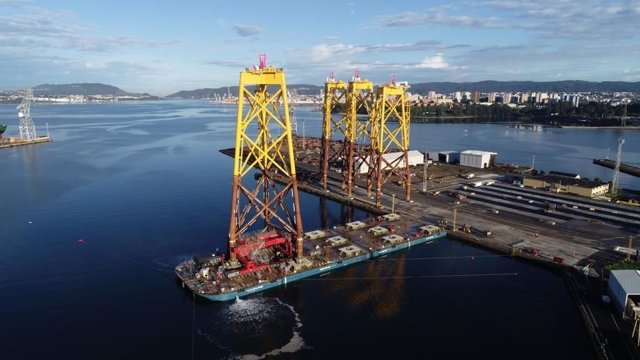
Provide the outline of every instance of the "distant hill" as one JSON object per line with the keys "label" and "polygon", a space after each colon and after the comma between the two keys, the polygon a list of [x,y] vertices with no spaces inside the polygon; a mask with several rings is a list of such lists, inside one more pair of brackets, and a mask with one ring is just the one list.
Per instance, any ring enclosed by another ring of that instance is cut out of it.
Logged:
{"label": "distant hill", "polygon": [[141,94],[139,93],[133,93],[125,91],[115,86],[98,83],[74,83],[72,84],[43,84],[33,87],[34,95],[41,96],[56,96],[79,95],[105,95],[128,96],[151,96],[146,93]]}
{"label": "distant hill", "polygon": [[[523,81],[494,81],[488,80],[476,82],[440,82],[410,83],[411,87],[409,91],[415,94],[425,94],[432,90],[438,93],[451,93],[456,91],[505,92],[533,91],[560,92],[572,93],[577,92],[633,92],[640,93],[640,82],[607,81],[603,82],[594,82],[575,80],[570,80],[547,82]],[[172,98],[192,99],[211,98],[215,92],[221,96],[229,91],[235,97],[238,93],[238,86],[210,88],[180,91],[165,97]],[[294,90],[301,95],[310,95],[319,94],[323,86],[304,84],[287,85],[289,90]]]}
{"label": "distant hill", "polygon": [[[196,99],[209,98],[213,97],[213,94],[217,92],[221,95],[227,93],[227,88],[215,88],[217,89],[209,88],[200,88],[202,89],[186,90],[182,90],[172,94],[165,96],[165,98],[188,99]],[[233,91],[229,87],[229,92],[233,95],[237,94],[238,86],[233,87]]]}
{"label": "distant hill", "polygon": [[[166,96],[166,98],[193,99],[212,98],[216,93],[222,96],[228,92],[233,96],[237,96],[239,87],[237,86],[229,86],[231,87],[207,88],[188,90],[183,90]],[[288,91],[294,91],[300,95],[318,95],[323,87],[324,86],[319,86],[307,84],[292,84],[287,86]]]}

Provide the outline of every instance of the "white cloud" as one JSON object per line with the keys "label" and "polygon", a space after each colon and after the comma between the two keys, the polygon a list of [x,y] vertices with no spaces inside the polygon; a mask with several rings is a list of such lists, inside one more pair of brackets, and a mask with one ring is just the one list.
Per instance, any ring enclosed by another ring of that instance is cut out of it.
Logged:
{"label": "white cloud", "polygon": [[101,70],[106,68],[106,64],[105,63],[87,62],[86,61],[85,66],[86,68],[90,69]]}
{"label": "white cloud", "polygon": [[423,25],[427,22],[429,18],[427,14],[415,12],[405,12],[401,13],[379,17],[380,22],[383,26],[396,27],[407,27]]}
{"label": "white cloud", "polygon": [[503,23],[494,17],[477,17],[466,15],[450,15],[450,13],[441,9],[435,9],[422,12],[406,12],[378,17],[377,20],[380,25],[386,27],[400,28],[405,27],[431,26],[446,27],[468,27],[491,28],[500,28],[505,27]]}
{"label": "white cloud", "polygon": [[576,1],[542,0],[534,2],[508,2],[490,0],[473,2],[468,7],[459,9],[438,7],[422,11],[409,11],[376,17],[377,26],[396,28],[415,27],[439,27],[493,29],[513,29],[529,31],[535,36],[550,38],[570,38],[576,41],[588,42],[595,36],[623,36],[637,39],[640,35],[633,26],[628,25],[633,22],[630,14],[640,14],[639,2],[603,4],[598,2],[588,4]]}
{"label": "white cloud", "polygon": [[264,29],[260,27],[253,25],[238,24],[234,24],[233,26],[233,30],[239,35],[245,37],[256,35],[264,31]]}
{"label": "white cloud", "polygon": [[614,15],[612,14],[617,14],[621,13],[624,9],[620,6],[611,6],[606,8],[606,13],[609,14]]}
{"label": "white cloud", "polygon": [[251,63],[250,62],[238,60],[213,60],[209,61],[206,61],[205,64],[210,65],[214,65],[224,67],[228,67],[236,69],[243,69],[241,68],[248,66],[246,65]]}
{"label": "white cloud", "polygon": [[416,68],[437,69],[446,69],[451,67],[451,65],[447,63],[444,59],[444,54],[440,53],[432,57],[425,57],[420,63],[415,66]]}
{"label": "white cloud", "polygon": [[36,49],[40,52],[47,49],[68,50],[76,50],[90,52],[101,52],[117,48],[128,47],[154,47],[175,44],[176,41],[153,42],[126,36],[107,37],[92,35],[90,26],[79,21],[74,13],[67,11],[48,10],[43,8],[32,6],[28,2],[0,1],[0,7],[12,6],[19,11],[13,14],[0,16],[0,51],[17,53],[22,49]]}
{"label": "white cloud", "polygon": [[320,62],[328,60],[334,58],[344,58],[344,57],[364,52],[366,49],[365,47],[352,45],[338,44],[328,45],[330,44],[319,44],[312,47],[311,52],[311,57],[309,60],[313,62]]}

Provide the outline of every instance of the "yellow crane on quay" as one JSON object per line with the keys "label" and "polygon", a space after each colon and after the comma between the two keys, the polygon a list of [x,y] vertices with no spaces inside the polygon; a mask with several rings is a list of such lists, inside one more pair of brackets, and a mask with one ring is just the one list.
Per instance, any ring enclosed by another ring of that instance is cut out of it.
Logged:
{"label": "yellow crane on quay", "polygon": [[331,146],[333,136],[338,133],[342,134],[343,138],[347,138],[346,131],[346,126],[347,118],[343,112],[338,112],[337,108],[346,104],[347,83],[340,81],[336,81],[332,72],[325,82],[324,92],[323,111],[322,138],[321,141],[321,163],[320,170],[324,190],[327,190],[328,184],[329,165],[337,162],[341,159],[346,158],[345,147],[343,146],[337,151],[332,151]]}
{"label": "yellow crane on quay", "polygon": [[[406,85],[397,84],[393,76],[391,82],[377,87],[375,101],[371,117],[372,129],[371,139],[372,157],[371,156],[373,166],[370,167],[367,190],[369,194],[375,183],[376,197],[376,205],[380,206],[383,185],[388,182],[392,175],[398,176],[405,191],[405,199],[409,202],[411,194],[411,175],[408,156],[409,146],[410,114],[409,102],[405,99]],[[386,156],[393,151],[394,155]]]}
{"label": "yellow crane on quay", "polygon": [[[342,180],[342,189],[347,192],[347,196],[351,199],[356,175],[364,168],[367,174],[367,187],[368,197],[374,189],[376,206],[381,206],[382,188],[389,181],[391,176],[396,176],[405,188],[405,199],[410,201],[411,183],[410,171],[408,164],[410,113],[409,103],[405,96],[408,83],[396,83],[394,76],[390,83],[381,85],[375,88],[372,81],[361,79],[357,69],[347,85],[341,81],[336,81],[332,73],[325,84],[323,116],[322,155],[320,169],[324,189],[327,190],[327,182],[330,165],[337,163],[341,164]],[[331,147],[332,137],[339,132],[344,136],[341,146]],[[336,107],[342,103],[346,109],[343,116],[334,114]]]}

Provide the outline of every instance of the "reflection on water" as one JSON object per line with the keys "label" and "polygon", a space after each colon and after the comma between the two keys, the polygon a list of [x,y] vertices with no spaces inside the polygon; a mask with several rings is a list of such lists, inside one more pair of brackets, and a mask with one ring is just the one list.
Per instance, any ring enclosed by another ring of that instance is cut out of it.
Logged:
{"label": "reflection on water", "polygon": [[[384,262],[372,261],[368,262],[365,267],[363,273],[359,274],[355,271],[351,274],[345,274],[346,278],[350,275],[355,276],[359,275],[367,280],[358,281],[358,286],[350,289],[344,286],[340,287],[343,296],[349,305],[354,309],[363,306],[367,306],[372,308],[372,317],[379,318],[387,318],[392,317],[399,312],[404,291],[404,265],[405,255],[401,254],[397,256],[397,261]],[[351,282],[345,281],[345,285]]]}
{"label": "reflection on water", "polygon": [[[345,225],[346,223],[354,221],[356,217],[356,209],[352,206],[344,204],[339,204],[340,211],[339,214],[332,211],[331,210],[328,205],[330,201],[323,197],[318,197],[319,205],[320,227],[322,229],[327,229],[336,224]],[[340,216],[338,217],[334,217],[334,214]]]}

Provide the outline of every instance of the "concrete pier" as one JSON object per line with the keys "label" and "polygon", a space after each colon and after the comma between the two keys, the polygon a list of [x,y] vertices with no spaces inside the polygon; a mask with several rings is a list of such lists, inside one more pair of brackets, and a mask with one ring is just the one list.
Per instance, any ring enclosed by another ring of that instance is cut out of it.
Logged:
{"label": "concrete pier", "polygon": [[[627,247],[628,235],[635,235],[640,229],[640,209],[591,199],[520,187],[496,180],[505,174],[480,175],[497,182],[478,189],[465,188],[464,179],[447,176],[444,181],[431,183],[428,193],[414,190],[410,202],[404,201],[404,187],[390,183],[385,185],[381,209],[376,207],[374,201],[367,196],[365,179],[356,180],[354,192],[350,198],[342,188],[340,174],[330,174],[328,192],[324,190],[315,169],[301,163],[297,166],[307,174],[306,180],[298,182],[300,190],[360,208],[373,213],[389,212],[392,208],[404,216],[428,222],[438,223],[449,231],[450,238],[471,243],[502,253],[556,267],[581,268],[588,265],[592,275],[600,277],[604,265],[623,258],[627,255],[615,250],[616,246]],[[450,196],[452,192],[467,193],[466,199],[459,200]],[[526,239],[527,246],[517,248],[513,244]],[[557,210],[548,211],[549,201],[557,204]],[[421,189],[416,178],[413,189]]]}
{"label": "concrete pier", "polygon": [[[412,189],[411,201],[404,201],[405,188],[393,180],[384,185],[381,206],[377,207],[371,193],[367,194],[366,177],[356,178],[351,196],[342,187],[342,174],[333,171],[328,174],[328,189],[323,188],[316,154],[301,156],[296,165],[300,190],[363,209],[374,214],[386,213],[393,211],[418,221],[437,223],[448,230],[450,238],[471,243],[502,253],[556,267],[581,269],[587,265],[591,275],[600,277],[604,266],[612,262],[625,258],[627,254],[617,251],[615,247],[627,247],[629,236],[637,234],[640,229],[640,208],[610,203],[594,199],[511,185],[508,181],[514,174],[510,168],[472,169],[476,174],[475,181],[480,181],[484,184],[474,188],[460,175],[472,170],[462,166],[443,164],[429,167],[429,179],[426,192],[422,192],[422,168],[412,169]],[[221,150],[224,154],[231,154],[231,149]],[[526,246],[514,246],[518,243],[526,243]]]}
{"label": "concrete pier", "polygon": [[24,140],[20,138],[13,137],[7,138],[0,138],[0,148],[7,148],[19,146],[29,145],[41,143],[52,142],[51,138],[47,136],[43,136],[37,138],[33,140]]}
{"label": "concrete pier", "polygon": [[[640,177],[640,167],[634,166],[629,164],[621,163],[620,166],[620,172],[622,172],[633,176]],[[593,163],[598,165],[612,169],[615,169],[615,161],[608,159],[593,159]]]}

